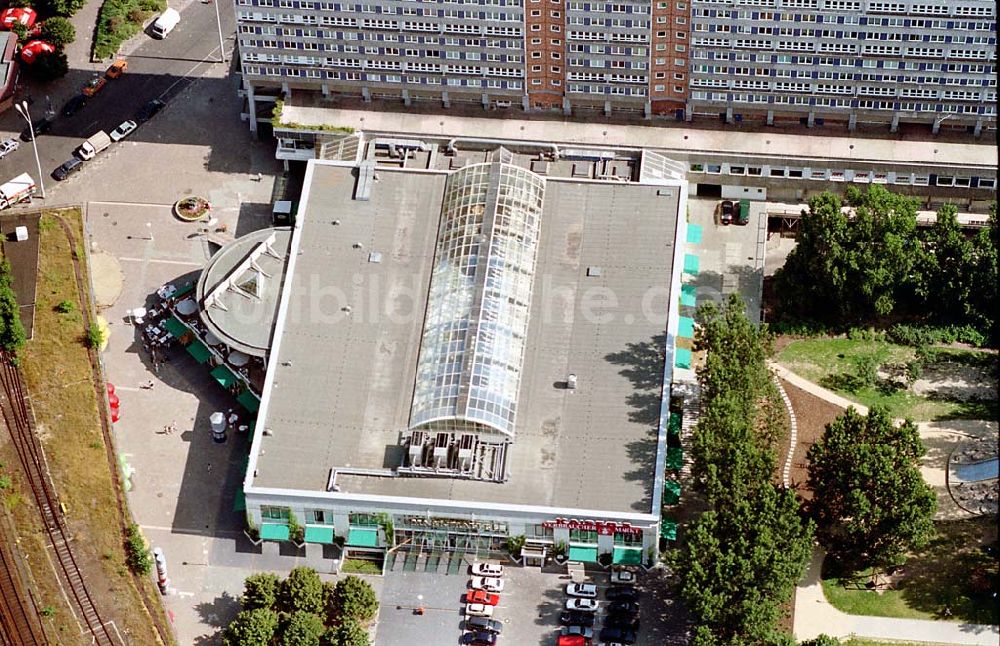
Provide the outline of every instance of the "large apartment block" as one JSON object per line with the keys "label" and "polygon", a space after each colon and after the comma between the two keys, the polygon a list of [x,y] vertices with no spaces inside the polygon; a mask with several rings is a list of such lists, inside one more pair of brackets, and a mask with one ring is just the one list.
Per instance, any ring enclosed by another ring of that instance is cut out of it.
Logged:
{"label": "large apartment block", "polygon": [[792,119],[810,125],[875,122],[896,128],[904,122],[957,125],[996,128],[996,10],[992,0],[956,0],[934,3],[855,0],[373,0],[334,2],[307,0],[236,0],[243,81],[251,116],[266,118],[269,101],[307,93],[329,98],[346,96],[439,104],[473,104],[488,109],[630,112],[643,116],[666,115],[681,119],[707,114],[727,121],[758,120],[773,123]]}

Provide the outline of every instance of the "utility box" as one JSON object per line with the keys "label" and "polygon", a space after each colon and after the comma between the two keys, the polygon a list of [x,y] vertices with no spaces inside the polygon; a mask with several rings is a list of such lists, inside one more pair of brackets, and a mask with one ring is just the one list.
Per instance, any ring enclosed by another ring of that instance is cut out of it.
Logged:
{"label": "utility box", "polygon": [[29,236],[27,226],[17,226],[15,229],[15,240],[20,242],[27,241]]}
{"label": "utility box", "polygon": [[294,225],[297,208],[297,203],[292,201],[283,201],[274,202],[272,209],[272,224],[275,226],[290,226]]}

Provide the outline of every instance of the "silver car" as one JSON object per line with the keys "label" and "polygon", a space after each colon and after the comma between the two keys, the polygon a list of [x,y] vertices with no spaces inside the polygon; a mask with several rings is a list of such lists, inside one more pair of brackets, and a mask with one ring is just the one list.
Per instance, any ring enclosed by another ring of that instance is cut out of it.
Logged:
{"label": "silver car", "polygon": [[110,139],[114,142],[118,142],[134,131],[137,127],[136,121],[127,120],[122,123],[110,133]]}
{"label": "silver car", "polygon": [[0,142],[0,160],[16,150],[20,147],[20,142],[12,137]]}

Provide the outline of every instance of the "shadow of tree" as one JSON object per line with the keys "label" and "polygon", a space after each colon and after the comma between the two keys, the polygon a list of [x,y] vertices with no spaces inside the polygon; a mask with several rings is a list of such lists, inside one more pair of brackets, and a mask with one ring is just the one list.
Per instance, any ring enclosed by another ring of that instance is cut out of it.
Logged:
{"label": "shadow of tree", "polygon": [[643,482],[646,489],[646,496],[631,506],[637,510],[648,510],[652,500],[652,490],[657,453],[657,432],[659,423],[665,353],[666,335],[659,334],[646,341],[628,344],[625,350],[606,355],[605,360],[623,368],[618,372],[631,382],[634,390],[627,396],[626,401],[630,408],[629,421],[647,426],[647,431],[641,438],[626,444],[626,450],[629,458],[635,468],[623,474],[626,479]]}
{"label": "shadow of tree", "polygon": [[240,609],[240,604],[237,598],[232,596],[228,592],[224,592],[210,602],[203,602],[196,605],[195,608],[203,623],[218,628],[225,628],[237,614]]}

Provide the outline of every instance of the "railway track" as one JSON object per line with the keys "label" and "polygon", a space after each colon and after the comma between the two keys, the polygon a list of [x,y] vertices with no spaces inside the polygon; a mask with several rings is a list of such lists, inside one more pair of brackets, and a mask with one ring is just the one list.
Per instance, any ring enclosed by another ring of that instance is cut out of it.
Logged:
{"label": "railway track", "polygon": [[13,555],[7,548],[11,543],[0,529],[0,552],[0,643],[4,646],[35,646],[49,643],[46,637],[33,599],[23,593],[19,571]]}
{"label": "railway track", "polygon": [[[122,643],[121,638],[115,636],[101,617],[91,597],[81,571],[74,557],[57,498],[53,490],[40,444],[32,428],[31,418],[25,399],[25,388],[20,374],[8,353],[0,351],[0,382],[5,396],[0,407],[20,462],[36,503],[54,555],[59,577],[66,595],[84,634],[92,638],[94,644],[116,646]],[[12,641],[16,645],[22,642]]]}

